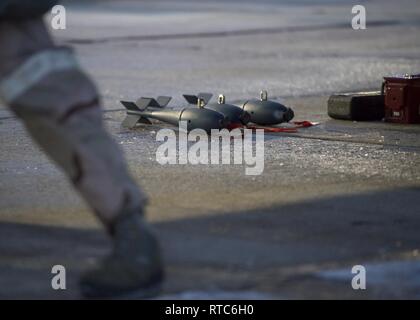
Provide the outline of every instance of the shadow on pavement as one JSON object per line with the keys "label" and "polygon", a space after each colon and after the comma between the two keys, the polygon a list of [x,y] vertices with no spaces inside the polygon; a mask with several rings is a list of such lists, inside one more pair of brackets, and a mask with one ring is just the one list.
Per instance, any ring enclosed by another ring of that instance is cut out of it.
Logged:
{"label": "shadow on pavement", "polygon": [[[393,259],[411,259],[410,252],[420,247],[420,188],[403,188],[395,190],[336,197],[252,211],[212,215],[202,218],[185,219],[155,224],[161,237],[168,269],[167,293],[189,290],[259,290],[283,297],[323,297],[327,298],[352,297],[351,293],[329,281],[325,286],[310,276],[326,269]],[[55,227],[9,223],[0,223],[0,298],[78,298],[77,278],[84,269],[88,267],[92,260],[107,253],[109,243],[105,235],[99,230]],[[50,289],[51,267],[57,263],[67,267],[67,290],[59,292]],[[319,289],[308,294],[314,286]]]}

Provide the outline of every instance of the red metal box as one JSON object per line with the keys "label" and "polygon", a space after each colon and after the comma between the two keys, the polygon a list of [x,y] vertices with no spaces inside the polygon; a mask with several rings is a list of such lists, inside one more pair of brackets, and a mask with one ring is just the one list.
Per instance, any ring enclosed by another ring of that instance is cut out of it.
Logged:
{"label": "red metal box", "polygon": [[409,75],[407,74],[402,76],[397,76],[385,77],[384,89],[385,97],[385,121],[399,123],[413,124],[414,123],[420,123],[420,74],[414,75]]}

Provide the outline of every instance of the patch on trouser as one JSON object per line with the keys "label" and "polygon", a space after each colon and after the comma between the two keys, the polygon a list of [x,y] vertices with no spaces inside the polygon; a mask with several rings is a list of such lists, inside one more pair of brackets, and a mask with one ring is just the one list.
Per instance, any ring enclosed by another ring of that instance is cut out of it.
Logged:
{"label": "patch on trouser", "polygon": [[127,211],[138,210],[144,206],[146,199],[128,173],[122,151],[106,131],[102,122],[102,115],[95,88],[87,76],[78,70],[74,69],[49,74],[19,97],[12,104],[12,108],[17,115],[24,120],[27,128],[33,138],[47,153],[50,157],[64,169],[84,198],[105,224],[109,224],[120,214]]}
{"label": "patch on trouser", "polygon": [[[78,70],[78,64],[71,50],[64,47],[62,48],[59,47],[41,51],[34,54],[26,60],[23,64],[18,67],[10,74],[0,81],[0,97],[9,104],[19,97],[33,86],[37,84],[50,73],[56,73],[67,70]],[[40,90],[38,94],[60,94],[61,92],[56,93],[44,88],[38,86]]]}

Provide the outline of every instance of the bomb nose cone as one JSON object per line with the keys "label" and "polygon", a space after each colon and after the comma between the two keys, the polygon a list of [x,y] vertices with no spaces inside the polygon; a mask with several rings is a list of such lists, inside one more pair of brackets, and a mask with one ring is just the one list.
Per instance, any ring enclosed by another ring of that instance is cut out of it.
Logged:
{"label": "bomb nose cone", "polygon": [[287,108],[287,110],[285,114],[284,115],[285,121],[288,122],[294,118],[294,112],[291,108]]}
{"label": "bomb nose cone", "polygon": [[251,119],[251,115],[247,112],[245,111],[239,116],[241,117],[239,117],[242,124],[245,125],[249,123]]}

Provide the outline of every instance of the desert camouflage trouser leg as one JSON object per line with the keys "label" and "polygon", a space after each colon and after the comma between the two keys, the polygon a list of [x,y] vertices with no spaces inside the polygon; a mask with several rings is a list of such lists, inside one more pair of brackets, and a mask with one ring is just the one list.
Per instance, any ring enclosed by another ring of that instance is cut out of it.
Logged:
{"label": "desert camouflage trouser leg", "polygon": [[97,90],[90,80],[79,68],[71,51],[54,45],[41,19],[12,22],[0,21],[0,97],[23,121],[31,136],[52,159],[64,170],[83,197],[105,225],[111,227],[114,220],[121,214],[135,210],[141,211],[147,199],[128,174],[126,164],[119,147],[111,138],[104,128]]}

